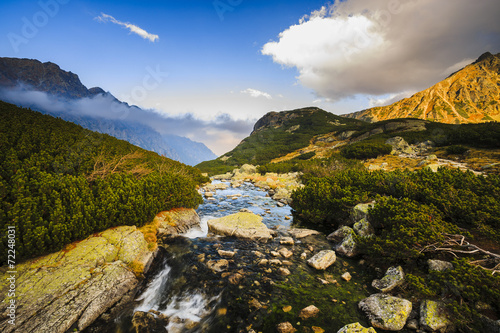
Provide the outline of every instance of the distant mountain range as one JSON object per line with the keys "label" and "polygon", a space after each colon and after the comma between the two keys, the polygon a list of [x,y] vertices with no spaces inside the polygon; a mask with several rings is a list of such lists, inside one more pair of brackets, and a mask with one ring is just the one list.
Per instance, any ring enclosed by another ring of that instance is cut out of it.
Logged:
{"label": "distant mountain range", "polygon": [[[37,60],[12,58],[0,58],[0,89],[5,93],[1,95],[6,101],[59,117],[63,119],[80,125],[88,129],[113,136],[127,141],[142,148],[153,151],[159,154],[190,165],[194,165],[218,157],[202,143],[196,142],[182,136],[161,133],[146,124],[138,122],[136,118],[148,113],[136,106],[132,106],[118,100],[111,94],[98,87],[88,89],[81,82],[78,75],[63,70],[56,64],[49,62],[43,63]],[[59,102],[58,107],[54,107],[50,102],[37,102],[41,98],[30,100],[19,97],[22,93],[34,92],[45,93]],[[96,105],[100,108],[107,108],[106,112],[112,114],[112,109],[116,109],[115,117],[105,117],[96,110]],[[8,98],[16,95],[19,98]],[[131,114],[135,117],[125,117]]]}
{"label": "distant mountain range", "polygon": [[429,88],[388,106],[377,107],[349,114],[342,116],[373,122],[384,120],[402,118],[416,118],[451,124],[488,122],[489,121],[500,121],[500,54],[494,55],[488,52],[482,55],[473,63],[454,73],[444,80]]}

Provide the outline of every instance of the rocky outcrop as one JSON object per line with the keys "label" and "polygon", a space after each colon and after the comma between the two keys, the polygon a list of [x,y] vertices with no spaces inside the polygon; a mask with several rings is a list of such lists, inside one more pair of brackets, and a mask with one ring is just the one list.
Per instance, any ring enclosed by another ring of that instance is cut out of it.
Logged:
{"label": "rocky outcrop", "polygon": [[235,214],[229,215],[221,218],[210,220],[208,222],[209,231],[215,234],[225,236],[232,236],[245,239],[266,241],[272,237],[271,232],[262,222],[262,217],[252,213],[240,212]]}
{"label": "rocky outcrop", "polygon": [[307,261],[308,264],[318,270],[324,270],[326,269],[333,264],[336,260],[336,256],[335,251],[329,250],[323,250],[316,254],[311,258]]}
{"label": "rocky outcrop", "polygon": [[353,324],[349,324],[341,328],[337,333],[377,333],[372,327],[368,328],[363,327],[360,323],[351,323]]}
{"label": "rocky outcrop", "polygon": [[393,150],[392,150],[391,154],[395,155],[398,154],[407,154],[409,155],[416,154],[416,151],[401,137],[397,136],[386,140],[386,142],[385,143],[392,146]]}
{"label": "rocky outcrop", "polygon": [[[134,226],[125,226],[110,229],[81,241],[68,245],[64,250],[17,265],[17,314],[15,327],[6,322],[6,310],[2,309],[0,332],[65,332],[73,326],[82,331],[104,312],[116,303],[128,292],[134,289],[139,284],[138,276],[147,270],[155,254],[149,248],[143,234]],[[6,296],[8,288],[2,276],[0,288],[2,294]]]}
{"label": "rocky outcrop", "polygon": [[394,331],[399,331],[403,328],[412,310],[412,303],[409,301],[404,299],[383,294],[374,294],[367,298],[362,300],[358,305],[361,310],[368,316],[372,326],[385,330]]}
{"label": "rocky outcrop", "polygon": [[404,276],[404,272],[401,266],[396,267],[390,267],[386,272],[385,276],[379,280],[377,279],[372,282],[372,286],[376,289],[384,293],[391,291],[395,288],[403,283],[405,278]]}
{"label": "rocky outcrop", "polygon": [[170,235],[174,235],[187,232],[190,228],[196,227],[200,225],[200,219],[198,215],[194,209],[182,208],[178,208],[172,210],[159,213],[155,219],[159,222],[158,236]]}
{"label": "rocky outcrop", "polygon": [[430,300],[423,300],[420,305],[420,324],[422,328],[431,331],[436,331],[446,327],[452,324],[448,318],[447,312],[445,308],[444,303]]}

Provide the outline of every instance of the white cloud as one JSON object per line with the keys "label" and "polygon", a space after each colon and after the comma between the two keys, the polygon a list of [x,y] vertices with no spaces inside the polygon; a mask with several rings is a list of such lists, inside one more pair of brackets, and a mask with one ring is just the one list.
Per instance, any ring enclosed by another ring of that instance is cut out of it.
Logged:
{"label": "white cloud", "polygon": [[99,22],[103,22],[105,23],[109,21],[124,27],[130,30],[130,32],[134,33],[145,39],[152,41],[150,42],[154,42],[159,39],[159,36],[154,34],[149,33],[143,29],[133,24],[126,22],[122,22],[118,20],[116,20],[113,16],[105,14],[106,13],[100,13],[102,14],[94,19],[98,20]]}
{"label": "white cloud", "polygon": [[337,100],[362,94],[377,96],[424,89],[446,77],[486,51],[500,52],[500,26],[497,22],[500,3],[496,0],[483,0],[480,5],[469,0],[440,1],[428,0],[346,0],[337,4],[324,7],[300,19],[298,23],[281,32],[277,40],[266,43],[261,50],[262,54],[271,56],[273,61],[286,67],[296,67],[299,72],[298,79],[303,86],[313,89],[318,96]]}
{"label": "white cloud", "polygon": [[370,108],[372,107],[385,106],[390,105],[402,99],[407,98],[411,96],[418,91],[404,91],[404,92],[393,94],[391,94],[387,96],[383,96],[379,98],[370,98],[369,100],[369,104]]}
{"label": "white cloud", "polygon": [[272,99],[272,96],[269,94],[265,92],[260,91],[255,89],[248,88],[248,89],[241,91],[241,93],[247,94],[251,96],[252,97],[256,98],[260,97],[264,97],[268,99]]}

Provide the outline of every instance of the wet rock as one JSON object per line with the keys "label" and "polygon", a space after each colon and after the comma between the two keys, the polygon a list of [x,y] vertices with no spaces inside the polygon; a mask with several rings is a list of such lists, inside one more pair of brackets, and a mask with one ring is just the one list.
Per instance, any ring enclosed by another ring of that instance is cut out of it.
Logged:
{"label": "wet rock", "polygon": [[277,251],[271,251],[270,254],[275,257],[277,257],[281,256],[279,252]]}
{"label": "wet rock", "polygon": [[264,266],[262,265],[267,265],[269,262],[269,260],[267,259],[262,259],[259,261],[259,265]]}
{"label": "wet rock", "polygon": [[288,305],[289,306],[285,306],[281,309],[286,313],[287,312],[290,312],[292,310],[292,306]]}
{"label": "wet rock", "polygon": [[326,331],[320,327],[314,326],[311,327],[314,333],[323,333]]}
{"label": "wet rock", "polygon": [[222,257],[230,258],[235,257],[233,256],[237,253],[234,251],[218,250],[218,254]]}
{"label": "wet rock", "polygon": [[430,259],[427,261],[430,272],[431,271],[439,271],[441,272],[452,269],[454,268],[453,264],[450,262],[438,260],[434,260]]}
{"label": "wet rock", "polygon": [[160,223],[158,233],[158,237],[166,235],[174,235],[187,232],[190,228],[197,227],[200,225],[200,219],[198,215],[194,209],[181,208],[177,208],[172,210],[159,213],[154,219]]}
{"label": "wet rock", "polygon": [[239,210],[239,212],[248,213],[254,213],[252,211],[246,208],[243,208]]}
{"label": "wet rock", "polygon": [[282,264],[282,262],[278,259],[271,259],[270,261],[269,259],[269,264],[274,265],[276,265],[281,266]]}
{"label": "wet rock", "polygon": [[385,293],[389,292],[395,288],[403,283],[405,278],[403,268],[400,266],[396,267],[390,267],[386,272],[383,278],[379,280],[377,279],[372,281],[372,286],[382,292]]}
{"label": "wet rock", "polygon": [[249,301],[249,307],[252,309],[261,309],[263,306],[262,305],[257,299],[253,298]]}
{"label": "wet rock", "polygon": [[293,262],[286,260],[284,260],[282,261],[283,265],[288,266],[293,266]]}
{"label": "wet rock", "polygon": [[428,330],[432,331],[436,331],[446,327],[450,325],[451,323],[448,316],[444,303],[430,300],[423,300],[420,305],[420,324],[422,328]]}
{"label": "wet rock", "polygon": [[305,252],[301,253],[300,257],[303,261],[304,260],[307,258],[307,254],[308,253]]}
{"label": "wet rock", "polygon": [[301,310],[298,315],[302,320],[305,320],[310,318],[315,317],[319,314],[320,310],[315,306],[313,305],[311,305]]}
{"label": "wet rock", "polygon": [[293,238],[289,237],[282,237],[280,240],[280,244],[285,245],[294,245],[294,241]]}
{"label": "wet rock", "polygon": [[227,269],[229,265],[229,264],[228,260],[224,259],[220,259],[222,260],[209,260],[207,263],[207,267],[213,271],[216,272],[221,272]]}
{"label": "wet rock", "polygon": [[396,331],[402,330],[412,310],[412,303],[409,301],[404,299],[383,294],[374,294],[367,298],[362,300],[358,305],[361,310],[366,314],[370,321],[372,326],[385,330]]}
{"label": "wet rock", "polygon": [[208,191],[204,193],[204,196],[207,198],[213,197],[215,195],[213,194],[215,193],[211,192]]}
{"label": "wet rock", "polygon": [[277,325],[277,328],[276,328],[279,333],[293,333],[298,331],[293,327],[291,323],[287,322],[285,322]]}
{"label": "wet rock", "polygon": [[305,238],[306,237],[319,234],[319,232],[315,230],[298,228],[293,228],[288,231],[288,232],[291,236],[296,238],[297,239]]}
{"label": "wet rock", "polygon": [[363,327],[360,323],[351,323],[353,324],[349,324],[341,328],[337,333],[378,333],[372,327],[368,328]]}
{"label": "wet rock", "polygon": [[345,272],[341,277],[346,281],[350,281],[352,278],[351,274],[349,272]]}
{"label": "wet rock", "polygon": [[[156,319],[153,314],[139,311],[134,313],[132,320],[132,324],[133,330],[137,333],[147,333],[158,332],[162,328],[160,324],[159,326]],[[165,328],[163,328],[162,331],[167,332]]]}
{"label": "wet rock", "polygon": [[293,256],[293,252],[287,249],[288,248],[283,248],[278,251],[281,256],[287,259]]}
{"label": "wet rock", "polygon": [[371,236],[375,234],[375,232],[372,226],[365,217],[357,222],[353,224],[353,229],[356,233],[357,234],[362,237],[367,237]]}
{"label": "wet rock", "polygon": [[227,236],[232,236],[245,239],[266,241],[271,238],[272,238],[270,230],[262,222],[262,217],[252,213],[244,213],[240,212],[235,214],[230,215],[220,218],[207,221],[209,230],[215,234]]}
{"label": "wet rock", "polygon": [[291,274],[290,270],[289,270],[286,268],[280,267],[278,271],[279,274],[283,276],[287,276]]}
{"label": "wet rock", "polygon": [[259,251],[252,251],[252,252],[255,256],[262,257],[265,255]]}
{"label": "wet rock", "polygon": [[244,276],[243,275],[239,273],[236,273],[232,275],[228,279],[231,284],[235,285],[239,284],[241,280],[242,280]]}
{"label": "wet rock", "polygon": [[331,250],[323,250],[316,254],[311,258],[307,261],[308,264],[318,270],[324,270],[326,269],[336,261],[336,258],[335,251]]}

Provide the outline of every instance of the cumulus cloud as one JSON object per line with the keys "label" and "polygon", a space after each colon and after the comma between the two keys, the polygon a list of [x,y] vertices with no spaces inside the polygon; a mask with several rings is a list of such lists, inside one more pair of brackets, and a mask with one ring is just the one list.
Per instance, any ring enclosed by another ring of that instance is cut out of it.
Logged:
{"label": "cumulus cloud", "polygon": [[252,97],[256,98],[260,97],[264,97],[268,99],[272,99],[272,96],[269,94],[268,93],[257,90],[256,89],[248,88],[248,89],[241,91],[241,93],[250,95]]}
{"label": "cumulus cloud", "polygon": [[143,29],[133,24],[127,22],[123,22],[116,19],[113,16],[105,14],[106,13],[101,13],[101,15],[96,17],[95,19],[100,22],[106,23],[108,21],[124,27],[128,29],[131,33],[134,33],[145,39],[152,41],[150,42],[154,42],[159,39],[159,36],[154,34],[149,33]]}
{"label": "cumulus cloud", "polygon": [[91,98],[85,98],[74,100],[68,100],[57,98],[44,92],[36,91],[24,86],[10,89],[0,89],[0,99],[18,105],[48,112],[55,116],[59,116],[64,119],[82,119],[82,117],[91,117],[95,119],[103,119],[117,121],[128,126],[144,126],[157,132],[162,135],[176,135],[188,138],[206,144],[215,154],[220,155],[230,150],[235,146],[252,131],[256,119],[235,119],[228,114],[222,113],[209,120],[203,120],[190,113],[176,116],[163,114],[156,110],[146,110],[117,101],[112,95],[97,95]]}
{"label": "cumulus cloud", "polygon": [[296,67],[299,72],[298,78],[301,84],[314,90],[318,96],[337,100],[362,94],[377,96],[424,89],[441,80],[470,62],[485,51],[500,52],[500,26],[498,22],[499,0],[483,0],[480,5],[468,0],[440,1],[428,0],[348,0],[324,7],[301,18],[298,23],[281,32],[276,41],[270,41],[263,46],[261,53],[272,57],[273,61],[285,67]]}

